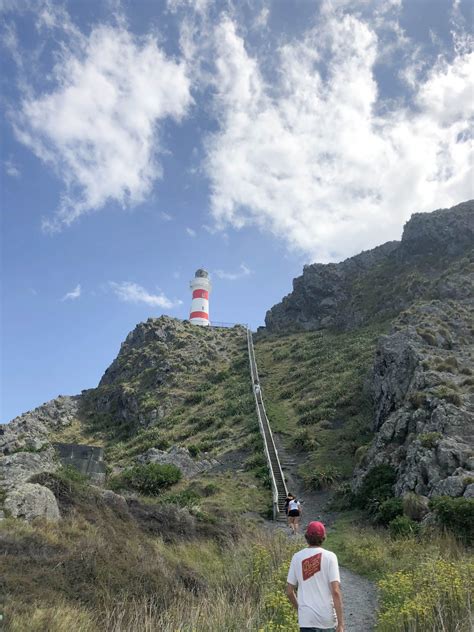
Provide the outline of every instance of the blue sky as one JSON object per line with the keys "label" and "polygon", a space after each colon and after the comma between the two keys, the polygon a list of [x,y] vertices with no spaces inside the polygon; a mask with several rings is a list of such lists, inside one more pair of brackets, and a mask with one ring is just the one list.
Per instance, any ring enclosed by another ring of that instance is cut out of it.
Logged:
{"label": "blue sky", "polygon": [[211,320],[248,323],[254,328],[262,324],[266,311],[291,290],[291,282],[305,263],[337,261],[399,236],[411,213],[449,206],[472,197],[472,33],[472,3],[461,0],[360,0],[211,2],[207,1],[93,0],[0,0],[2,51],[1,102],[3,108],[1,166],[2,240],[2,422],[61,394],[72,394],[96,385],[127,333],[139,322],[163,313],[186,319],[190,304],[189,281],[197,267],[205,266],[212,275]]}

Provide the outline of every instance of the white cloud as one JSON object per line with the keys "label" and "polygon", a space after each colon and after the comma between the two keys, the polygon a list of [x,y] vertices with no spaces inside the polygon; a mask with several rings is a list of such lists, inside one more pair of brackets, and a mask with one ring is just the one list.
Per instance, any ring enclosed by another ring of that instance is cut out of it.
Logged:
{"label": "white cloud", "polygon": [[195,230],[189,227],[186,227],[186,232],[188,235],[189,236],[193,238],[196,237],[197,234]]}
{"label": "white cloud", "polygon": [[246,277],[252,273],[251,269],[243,263],[239,266],[239,271],[231,273],[218,269],[214,273],[218,278],[232,281],[240,279]]}
{"label": "white cloud", "polygon": [[163,211],[159,213],[161,218],[162,219],[167,222],[172,220],[174,218],[168,213]]}
{"label": "white cloud", "polygon": [[[56,86],[54,90],[36,97],[25,96],[14,128],[19,140],[31,148],[39,158],[53,167],[65,184],[66,190],[55,216],[44,221],[45,229],[54,230],[70,224],[84,213],[99,209],[112,199],[125,207],[140,203],[151,191],[154,181],[162,175],[158,156],[161,150],[158,135],[160,122],[167,118],[179,120],[185,115],[192,101],[185,65],[167,57],[153,37],[141,39],[131,34],[122,26],[97,26],[87,38],[74,30],[73,45],[64,49],[52,74]],[[40,16],[42,26],[50,28],[56,26],[57,13],[50,11],[47,4]]]}
{"label": "white cloud", "polygon": [[18,178],[21,174],[21,173],[18,167],[10,160],[5,160],[4,165],[5,171],[8,176]]}
{"label": "white cloud", "polygon": [[118,298],[122,301],[138,304],[139,303],[144,303],[150,306],[170,309],[182,304],[182,301],[178,300],[173,301],[166,297],[163,293],[153,294],[149,292],[141,286],[132,282],[124,282],[120,283],[114,282],[109,282],[110,286]]}
{"label": "white cloud", "polygon": [[81,295],[81,286],[79,283],[72,291],[67,293],[62,297],[61,301],[70,300],[74,300],[80,297]]}
{"label": "white cloud", "polygon": [[354,15],[331,11],[326,7],[326,16],[300,40],[287,43],[278,50],[278,76],[269,85],[259,60],[248,53],[234,23],[226,17],[215,30],[215,107],[219,120],[219,131],[208,140],[206,169],[211,182],[211,211],[218,225],[238,228],[252,224],[272,233],[316,260],[325,261],[339,259],[389,239],[400,238],[402,224],[412,212],[448,206],[472,196],[471,163],[472,152],[467,121],[472,112],[473,55],[462,49],[450,59],[439,58],[416,84],[412,103],[408,106],[401,101],[381,102],[374,72],[375,65],[383,56],[383,46],[372,24]]}

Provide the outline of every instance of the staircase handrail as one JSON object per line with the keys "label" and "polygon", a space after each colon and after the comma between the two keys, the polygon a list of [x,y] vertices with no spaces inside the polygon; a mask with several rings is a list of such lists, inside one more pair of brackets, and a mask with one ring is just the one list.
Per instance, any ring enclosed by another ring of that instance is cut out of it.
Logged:
{"label": "staircase handrail", "polygon": [[287,493],[287,489],[277,450],[275,444],[271,428],[266,411],[262,395],[254,349],[252,336],[250,328],[247,328],[247,336],[249,360],[252,382],[252,386],[260,429],[264,444],[264,448],[270,473],[272,488],[272,493],[273,499],[272,503],[273,509],[273,518],[276,519],[279,513],[278,496],[278,487],[276,481],[273,464],[271,459],[267,441],[267,437],[264,428],[264,422],[260,411],[259,400],[255,387],[257,383],[260,388],[259,397],[265,417],[266,426],[276,458],[276,462],[283,482],[285,493]]}

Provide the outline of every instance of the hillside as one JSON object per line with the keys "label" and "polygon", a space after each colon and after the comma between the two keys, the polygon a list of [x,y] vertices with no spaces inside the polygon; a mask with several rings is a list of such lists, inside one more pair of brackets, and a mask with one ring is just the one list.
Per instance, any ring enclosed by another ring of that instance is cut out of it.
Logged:
{"label": "hillside", "polygon": [[315,484],[346,479],[355,471],[353,489],[359,489],[371,467],[384,465],[393,469],[395,495],[412,492],[425,497],[444,495],[474,497],[474,467],[472,448],[474,441],[473,335],[474,203],[470,201],[449,209],[414,215],[406,225],[401,242],[391,242],[338,264],[306,266],[302,276],[294,280],[293,292],[266,314],[267,331],[261,333],[255,350],[264,371],[268,409],[274,411],[275,422],[287,447],[309,453],[301,472]]}
{"label": "hillside", "polygon": [[[127,337],[97,386],[74,396],[61,396],[15,419],[0,429],[0,529],[2,593],[6,596],[7,629],[56,632],[143,629],[178,630],[296,630],[295,618],[282,593],[289,554],[300,545],[260,527],[271,510],[270,482],[257,421],[249,371],[245,328],[204,328],[163,316],[138,324]],[[331,519],[338,518],[328,541],[348,567],[381,581],[381,632],[468,631],[469,581],[454,595],[439,579],[447,575],[455,582],[470,576],[474,494],[473,274],[472,232],[473,202],[449,209],[413,217],[406,225],[401,243],[395,241],[337,264],[306,266],[290,295],[267,313],[266,325],[253,338],[266,409],[279,445],[296,463],[290,477],[316,499],[315,512],[325,514],[321,501],[332,495]],[[96,484],[65,463],[64,454],[82,446],[85,458],[102,461]],[[412,568],[414,555],[430,580],[428,592]],[[398,619],[402,605],[407,618]]]}

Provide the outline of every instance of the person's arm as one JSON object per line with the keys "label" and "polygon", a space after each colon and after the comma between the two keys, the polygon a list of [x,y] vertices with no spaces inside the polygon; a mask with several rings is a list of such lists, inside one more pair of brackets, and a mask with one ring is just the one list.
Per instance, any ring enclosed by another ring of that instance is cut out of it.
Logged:
{"label": "person's arm", "polygon": [[297,611],[298,607],[298,603],[296,594],[295,590],[296,588],[297,587],[290,583],[287,583],[286,593],[289,600],[293,606]]}
{"label": "person's arm", "polygon": [[343,609],[342,594],[339,581],[332,581],[330,584],[331,590],[334,606],[336,612],[338,625],[337,624],[336,632],[344,632],[344,624]]}

